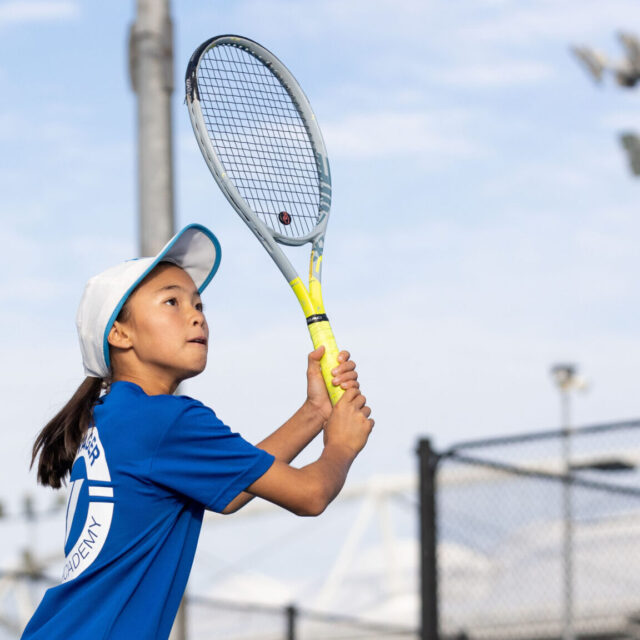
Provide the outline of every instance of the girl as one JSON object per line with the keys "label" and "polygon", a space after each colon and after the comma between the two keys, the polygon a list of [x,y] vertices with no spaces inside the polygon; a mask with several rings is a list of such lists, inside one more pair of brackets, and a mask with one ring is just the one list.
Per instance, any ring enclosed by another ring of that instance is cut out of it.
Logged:
{"label": "girl", "polygon": [[[156,257],[124,262],[92,278],[86,286],[76,318],[86,378],[67,405],[46,425],[34,443],[32,464],[38,458],[38,481],[58,489],[70,473],[65,540],[65,562],[60,585],[49,590],[23,633],[23,640],[167,639],[188,579],[205,509],[231,514],[257,495],[299,515],[319,515],[340,491],[351,463],[366,443],[373,424],[348,353],[341,351],[333,382],[347,391],[332,409],[320,371],[322,347],[309,354],[307,399],[291,419],[255,447],[225,426],[212,410],[190,397],[173,395],[181,381],[201,373],[206,366],[209,334],[200,295],[218,269],[221,247],[212,232],[199,225],[189,225],[174,237]],[[324,448],[318,460],[298,470],[288,464],[320,431],[324,431]]]}

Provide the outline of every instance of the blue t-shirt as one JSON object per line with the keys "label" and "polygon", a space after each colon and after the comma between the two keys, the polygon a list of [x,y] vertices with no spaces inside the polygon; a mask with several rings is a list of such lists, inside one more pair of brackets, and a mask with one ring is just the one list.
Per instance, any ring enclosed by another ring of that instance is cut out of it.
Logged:
{"label": "blue t-shirt", "polygon": [[222,423],[212,410],[190,397],[165,395],[149,396],[138,386],[128,382],[116,382],[94,411],[94,427],[90,428],[81,444],[71,472],[65,536],[65,562],[60,585],[48,590],[22,636],[22,640],[128,640],[167,639],[188,579],[205,509],[221,512],[229,502],[267,471],[275,458],[247,442]]}

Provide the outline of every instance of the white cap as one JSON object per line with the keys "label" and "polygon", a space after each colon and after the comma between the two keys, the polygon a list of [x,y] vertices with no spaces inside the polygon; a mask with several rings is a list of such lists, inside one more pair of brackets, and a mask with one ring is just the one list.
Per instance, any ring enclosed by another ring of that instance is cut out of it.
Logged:
{"label": "white cap", "polygon": [[86,286],[77,312],[76,321],[83,361],[85,376],[104,378],[110,375],[109,347],[107,338],[112,326],[127,299],[136,287],[160,261],[172,262],[186,271],[194,281],[200,293],[205,289],[217,271],[221,256],[221,247],[215,235],[203,225],[192,224],[187,226],[175,235],[156,256],[133,259],[112,267],[90,279]]}

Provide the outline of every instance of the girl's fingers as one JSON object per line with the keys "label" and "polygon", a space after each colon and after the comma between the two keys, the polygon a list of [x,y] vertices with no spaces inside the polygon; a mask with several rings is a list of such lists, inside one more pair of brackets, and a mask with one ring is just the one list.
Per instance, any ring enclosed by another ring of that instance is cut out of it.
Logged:
{"label": "girl's fingers", "polygon": [[339,375],[351,371],[355,370],[356,365],[353,361],[349,360],[340,364],[332,370],[332,375]]}
{"label": "girl's fingers", "polygon": [[325,350],[325,349],[324,345],[321,345],[309,354],[309,358],[314,361],[319,362],[324,354]]}
{"label": "girl's fingers", "polygon": [[345,392],[341,399],[337,403],[336,407],[340,404],[346,405],[354,401],[357,395],[359,395],[359,390],[352,388],[348,388]]}
{"label": "girl's fingers", "polygon": [[337,386],[352,381],[356,381],[358,376],[354,371],[346,372],[342,374],[336,375],[332,380],[332,385]]}
{"label": "girl's fingers", "polygon": [[354,403],[357,407],[357,408],[361,410],[365,405],[366,403],[366,397],[361,394],[359,396],[355,398]]}

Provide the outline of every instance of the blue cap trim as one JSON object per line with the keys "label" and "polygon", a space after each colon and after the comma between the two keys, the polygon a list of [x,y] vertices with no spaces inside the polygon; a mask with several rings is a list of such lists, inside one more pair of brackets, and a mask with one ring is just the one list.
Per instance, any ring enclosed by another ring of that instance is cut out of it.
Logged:
{"label": "blue cap trim", "polygon": [[[197,291],[201,294],[213,278],[219,267],[221,259],[221,246],[216,236],[207,228],[197,223],[193,223],[186,226],[174,236],[172,240],[143,273],[129,288],[116,306],[105,328],[103,339],[103,350],[106,366],[110,368],[110,363],[108,337],[109,332],[126,301],[133,291],[141,282],[162,260],[182,235],[189,229],[196,229],[205,234],[211,241],[215,248],[216,257],[210,272]],[[137,260],[140,258],[135,258],[131,260]]]}

